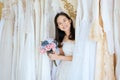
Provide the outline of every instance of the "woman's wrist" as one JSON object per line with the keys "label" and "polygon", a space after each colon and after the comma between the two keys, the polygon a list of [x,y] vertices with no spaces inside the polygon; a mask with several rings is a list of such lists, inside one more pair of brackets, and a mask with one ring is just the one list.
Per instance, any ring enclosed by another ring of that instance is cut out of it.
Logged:
{"label": "woman's wrist", "polygon": [[57,58],[57,60],[63,60],[63,55],[58,55]]}

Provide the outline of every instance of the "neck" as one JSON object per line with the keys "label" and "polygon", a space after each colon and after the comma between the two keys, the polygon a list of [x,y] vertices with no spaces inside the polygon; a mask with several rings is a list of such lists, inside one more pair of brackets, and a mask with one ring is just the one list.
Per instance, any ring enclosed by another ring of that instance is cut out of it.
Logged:
{"label": "neck", "polygon": [[65,33],[67,37],[70,35],[70,32],[68,31],[66,32]]}

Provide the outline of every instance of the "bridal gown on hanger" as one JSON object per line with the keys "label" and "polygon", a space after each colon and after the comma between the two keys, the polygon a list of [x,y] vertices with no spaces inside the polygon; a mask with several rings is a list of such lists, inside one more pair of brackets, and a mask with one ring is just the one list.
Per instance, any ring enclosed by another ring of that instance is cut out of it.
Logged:
{"label": "bridal gown on hanger", "polygon": [[114,0],[114,40],[115,46],[116,60],[116,79],[119,80],[120,80],[120,17],[119,19],[120,13],[120,7],[119,9],[120,5],[120,0]]}
{"label": "bridal gown on hanger", "polygon": [[75,33],[76,37],[75,48],[73,53],[72,68],[71,67],[72,73],[71,71],[72,75],[70,76],[70,80],[94,80],[94,76],[95,60],[96,44],[96,42],[91,40],[90,39],[89,37],[91,25],[92,20],[91,17],[91,11],[90,11],[92,7],[92,0],[78,0],[77,16],[76,17],[76,35]]}

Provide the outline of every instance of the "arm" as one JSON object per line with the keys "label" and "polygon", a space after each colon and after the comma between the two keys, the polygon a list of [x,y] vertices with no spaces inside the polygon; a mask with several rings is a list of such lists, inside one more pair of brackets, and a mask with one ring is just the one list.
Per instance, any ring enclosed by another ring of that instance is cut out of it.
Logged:
{"label": "arm", "polygon": [[49,54],[50,59],[53,60],[61,60],[68,61],[72,61],[72,55],[70,56],[65,56],[63,51],[62,48],[59,48],[60,54],[57,54],[55,51],[54,54]]}
{"label": "arm", "polygon": [[72,56],[68,56],[58,55],[57,59],[60,60],[68,61],[72,61]]}
{"label": "arm", "polygon": [[60,55],[64,55],[64,53],[62,49],[63,48],[59,48],[59,51]]}
{"label": "arm", "polygon": [[68,61],[72,61],[72,56],[66,56],[58,54],[54,53],[56,54],[49,54],[50,59],[53,60],[59,60]]}

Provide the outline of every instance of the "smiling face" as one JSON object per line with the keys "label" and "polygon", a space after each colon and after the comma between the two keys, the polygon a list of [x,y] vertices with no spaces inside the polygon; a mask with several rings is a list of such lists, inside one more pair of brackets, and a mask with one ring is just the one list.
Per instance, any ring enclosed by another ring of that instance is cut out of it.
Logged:
{"label": "smiling face", "polygon": [[71,22],[72,21],[63,15],[60,15],[57,19],[58,28],[61,30],[65,32],[70,31]]}

